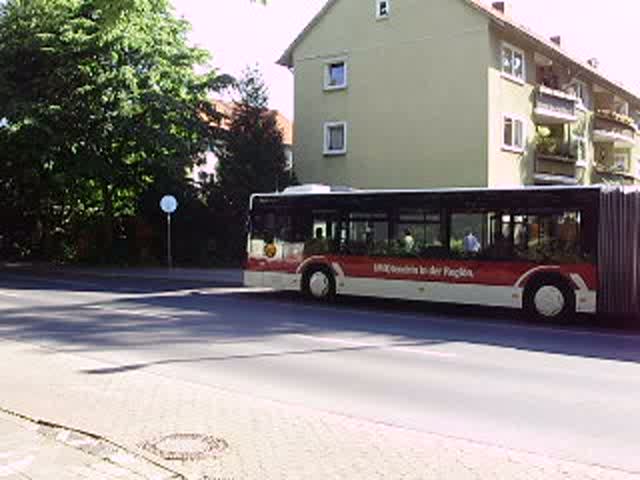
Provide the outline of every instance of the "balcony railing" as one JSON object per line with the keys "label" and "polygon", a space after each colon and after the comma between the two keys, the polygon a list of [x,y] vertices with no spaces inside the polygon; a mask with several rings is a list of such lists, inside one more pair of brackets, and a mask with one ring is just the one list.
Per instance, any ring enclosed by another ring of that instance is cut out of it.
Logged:
{"label": "balcony railing", "polygon": [[578,98],[572,95],[540,85],[537,89],[535,95],[535,103],[534,114],[538,123],[549,124],[563,124],[576,122],[578,118],[576,108],[578,102]]}
{"label": "balcony railing", "polygon": [[576,179],[576,159],[566,155],[558,154],[551,154],[540,151],[536,152],[534,177],[538,183],[574,185],[578,183]]}
{"label": "balcony railing", "polygon": [[631,173],[626,166],[618,165],[607,165],[600,163],[596,163],[594,167],[594,172],[602,178],[621,182],[627,184],[633,184],[640,179],[640,178]]}
{"label": "balcony railing", "polygon": [[633,121],[628,117],[605,110],[598,110],[595,115],[593,138],[594,142],[598,142],[613,143],[621,147],[632,148],[636,144],[637,127]]}

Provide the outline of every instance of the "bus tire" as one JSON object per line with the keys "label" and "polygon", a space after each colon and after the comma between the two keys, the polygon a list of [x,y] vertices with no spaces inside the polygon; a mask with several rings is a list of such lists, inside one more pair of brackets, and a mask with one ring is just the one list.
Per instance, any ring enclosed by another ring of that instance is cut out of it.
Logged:
{"label": "bus tire", "polygon": [[303,275],[302,282],[302,290],[306,297],[316,300],[328,302],[334,299],[336,292],[336,284],[334,275],[329,268],[323,265],[314,265],[306,269]]}
{"label": "bus tire", "polygon": [[524,294],[524,310],[535,319],[546,322],[557,322],[566,320],[576,313],[576,304],[575,293],[567,281],[560,276],[550,275],[535,278],[527,284]]}

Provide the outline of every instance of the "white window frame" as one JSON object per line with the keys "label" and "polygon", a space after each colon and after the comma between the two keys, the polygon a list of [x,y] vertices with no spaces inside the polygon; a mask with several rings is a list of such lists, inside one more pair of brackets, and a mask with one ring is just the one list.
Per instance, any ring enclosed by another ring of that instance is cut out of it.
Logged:
{"label": "white window frame", "polygon": [[294,170],[293,169],[294,165],[293,154],[292,150],[290,148],[286,148],[285,151],[285,166],[284,170],[289,172]]}
{"label": "white window frame", "polygon": [[587,153],[588,145],[587,138],[582,136],[577,136],[577,135],[573,137],[573,141],[577,143],[582,144],[584,151],[585,158],[576,158],[576,167],[588,167],[588,151]]}
{"label": "white window frame", "polygon": [[[501,135],[501,144],[503,150],[514,153],[523,153],[525,150],[527,138],[526,133],[526,125],[523,117],[516,116],[518,115],[504,114],[502,120],[502,127],[500,131]],[[511,120],[512,124],[511,145],[505,144],[505,129],[507,120]],[[515,145],[516,133],[516,122],[519,122],[521,126],[521,137],[522,144],[521,146]]]}
{"label": "white window frame", "polygon": [[[614,110],[618,113],[624,115],[629,116],[630,107],[629,102],[625,100],[620,98],[616,98],[615,100],[614,98]],[[617,106],[621,106],[620,110],[618,110]],[[618,105],[615,105],[615,103],[618,103]],[[616,102],[616,100],[620,101]]]}
{"label": "white window frame", "polygon": [[[325,122],[323,130],[323,153],[325,156],[342,155],[347,154],[347,122],[343,121],[337,122]],[[329,149],[329,133],[330,129],[337,127],[342,127],[344,137],[343,148],[339,150],[333,150]]]}
{"label": "white window frame", "polygon": [[[613,165],[614,171],[619,172],[628,172],[630,164],[631,157],[630,152],[613,152]],[[624,158],[623,162],[623,168],[618,168],[620,158]]]}
{"label": "white window frame", "polygon": [[571,83],[574,88],[575,95],[578,99],[577,107],[583,110],[587,110],[587,106],[590,99],[590,95],[588,89],[587,83],[579,79],[574,79]]}
{"label": "white window frame", "polygon": [[[375,0],[375,10],[376,18],[377,20],[381,20],[389,18],[390,14],[391,6],[391,0]],[[381,6],[386,3],[386,12],[385,14],[381,14]]]}
{"label": "white window frame", "polygon": [[[500,52],[500,60],[501,64],[500,68],[502,73],[503,78],[510,80],[522,85],[525,83],[527,76],[526,60],[526,56],[524,50],[514,46],[506,42],[502,42]],[[521,55],[522,59],[522,78],[512,73],[505,71],[505,64],[504,60],[505,54],[505,49],[509,49],[512,53],[511,64],[513,67],[513,57],[517,54]]]}
{"label": "white window frame", "polygon": [[[324,65],[324,90],[328,91],[335,90],[346,89],[348,85],[348,66],[346,58],[334,58],[326,61]],[[331,79],[330,74],[332,65],[340,64],[341,62],[344,67],[344,80],[342,84],[336,85],[331,85],[330,82]]]}

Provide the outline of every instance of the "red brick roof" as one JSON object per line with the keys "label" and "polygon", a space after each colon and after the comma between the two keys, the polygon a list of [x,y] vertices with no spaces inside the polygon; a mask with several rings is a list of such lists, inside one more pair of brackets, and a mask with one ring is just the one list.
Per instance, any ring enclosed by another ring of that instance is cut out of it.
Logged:
{"label": "red brick roof", "polygon": [[[275,113],[277,124],[283,136],[283,143],[289,146],[293,144],[293,123],[280,112],[276,110],[271,111]],[[215,99],[212,103],[217,112],[219,112],[222,116],[222,120],[217,124],[224,129],[229,128],[230,119],[233,109],[233,103]]]}

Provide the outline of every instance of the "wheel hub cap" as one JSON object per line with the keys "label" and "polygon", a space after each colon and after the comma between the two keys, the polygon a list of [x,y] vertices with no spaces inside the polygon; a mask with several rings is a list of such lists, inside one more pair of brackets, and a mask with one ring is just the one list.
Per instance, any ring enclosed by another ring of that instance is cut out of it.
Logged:
{"label": "wheel hub cap", "polygon": [[544,286],[537,291],[534,298],[535,307],[538,313],[546,317],[553,317],[561,313],[565,305],[565,301],[563,293],[556,286]]}
{"label": "wheel hub cap", "polygon": [[322,298],[328,295],[329,289],[329,280],[326,274],[322,272],[316,272],[312,274],[309,283],[310,291],[314,297]]}

